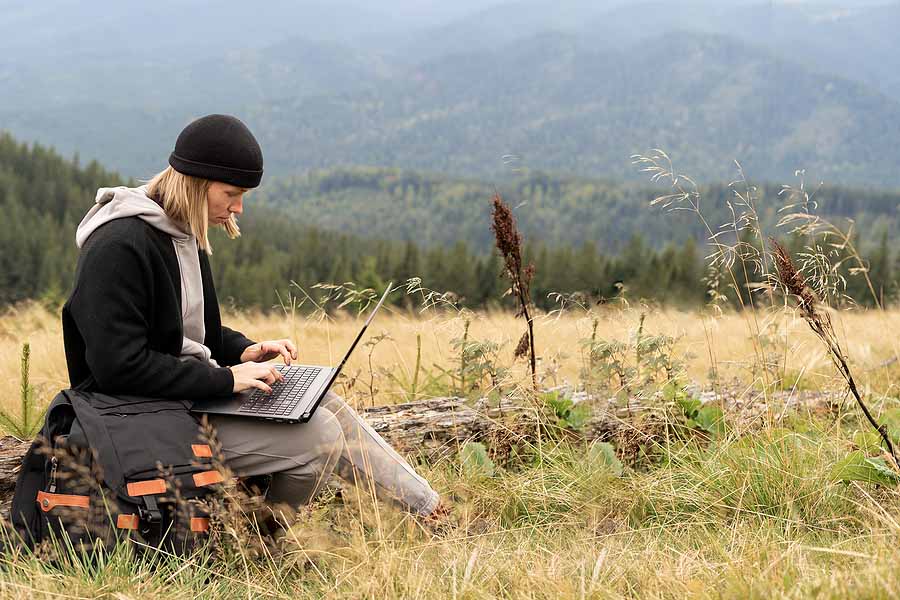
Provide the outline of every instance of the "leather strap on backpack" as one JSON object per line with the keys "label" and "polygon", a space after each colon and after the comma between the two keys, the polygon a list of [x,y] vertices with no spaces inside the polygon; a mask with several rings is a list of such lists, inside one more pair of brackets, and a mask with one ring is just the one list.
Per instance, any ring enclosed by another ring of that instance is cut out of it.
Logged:
{"label": "leather strap on backpack", "polygon": [[205,471],[193,474],[192,478],[197,487],[203,487],[221,483],[225,480],[220,472],[216,470],[211,470],[209,471]]}
{"label": "leather strap on backpack", "polygon": [[139,526],[139,515],[135,514],[120,514],[117,518],[117,528],[121,529],[136,530]]}
{"label": "leather strap on backpack", "polygon": [[82,508],[86,509],[89,508],[89,496],[84,495],[58,494],[39,491],[37,494],[36,500],[42,511],[47,512],[59,506],[65,507]]}
{"label": "leather strap on backpack", "polygon": [[165,479],[156,479],[132,482],[127,484],[126,489],[128,495],[134,497],[139,497],[153,494],[153,495],[165,493],[167,489]]}

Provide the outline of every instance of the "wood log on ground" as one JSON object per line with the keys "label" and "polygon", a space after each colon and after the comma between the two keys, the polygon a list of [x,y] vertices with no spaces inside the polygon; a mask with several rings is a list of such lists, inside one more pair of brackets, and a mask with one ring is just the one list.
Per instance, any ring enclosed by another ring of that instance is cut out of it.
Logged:
{"label": "wood log on ground", "polygon": [[[528,422],[534,423],[535,409],[523,406],[505,397],[500,401],[484,399],[469,403],[459,398],[445,397],[361,409],[362,413],[368,423],[403,455],[422,455],[434,459],[453,454],[466,441],[507,439],[528,430]],[[581,393],[575,393],[572,398],[577,402],[590,402],[593,414],[578,434],[588,441],[596,439],[606,440],[624,438],[639,442],[649,422],[652,430],[652,412],[635,399],[629,409],[615,406],[612,400],[598,402]],[[7,514],[21,460],[31,443],[7,436],[0,439],[0,514]],[[764,405],[752,397],[723,394],[716,397],[707,392],[701,394],[702,400],[722,402],[728,412],[753,419],[762,409],[772,414],[773,397]],[[817,392],[803,392],[794,394],[778,393],[782,410],[777,411],[782,415],[806,407],[820,407],[834,401],[834,396]],[[637,418],[646,415],[639,427]]]}

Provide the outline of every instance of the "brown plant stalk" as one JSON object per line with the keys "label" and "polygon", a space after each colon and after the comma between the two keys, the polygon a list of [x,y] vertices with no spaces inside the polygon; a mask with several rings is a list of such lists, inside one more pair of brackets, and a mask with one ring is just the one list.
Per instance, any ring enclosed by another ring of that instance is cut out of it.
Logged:
{"label": "brown plant stalk", "polygon": [[857,403],[871,425],[879,434],[897,467],[900,468],[900,462],[897,457],[886,426],[877,422],[862,399],[850,369],[833,328],[830,317],[827,313],[819,310],[819,301],[811,288],[807,285],[805,277],[797,270],[787,250],[775,240],[770,238],[776,269],[777,282],[787,294],[796,297],[801,315],[815,333],[828,348],[830,357],[847,384]]}
{"label": "brown plant stalk", "polygon": [[522,238],[517,229],[515,218],[509,206],[504,203],[499,193],[495,193],[492,199],[492,220],[491,227],[495,237],[496,245],[504,261],[504,272],[511,283],[511,291],[520,305],[515,317],[523,317],[527,324],[527,330],[520,339],[515,350],[516,359],[529,353],[533,388],[537,392],[536,365],[536,358],[534,340],[533,318],[529,311],[531,302],[529,286],[535,271],[533,264],[523,265],[522,252]]}

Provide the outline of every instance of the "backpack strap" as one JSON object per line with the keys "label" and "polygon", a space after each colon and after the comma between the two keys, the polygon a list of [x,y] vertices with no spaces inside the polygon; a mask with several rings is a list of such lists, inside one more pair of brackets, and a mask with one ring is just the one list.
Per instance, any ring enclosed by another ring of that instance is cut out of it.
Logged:
{"label": "backpack strap", "polygon": [[167,490],[166,480],[159,478],[156,479],[131,482],[126,485],[126,489],[129,496],[135,497],[139,497],[145,506],[139,509],[140,519],[145,519],[152,524],[161,521],[162,516],[155,495],[164,494]]}
{"label": "backpack strap", "polygon": [[144,507],[139,509],[140,516],[149,522],[151,526],[162,523],[162,515],[157,503],[156,496],[152,495],[142,496]]}
{"label": "backpack strap", "polygon": [[106,483],[118,493],[125,493],[125,480],[120,459],[108,431],[99,414],[79,392],[72,390],[67,390],[62,393],[67,395],[84,432],[89,441],[93,452],[95,452],[102,468],[103,478]]}

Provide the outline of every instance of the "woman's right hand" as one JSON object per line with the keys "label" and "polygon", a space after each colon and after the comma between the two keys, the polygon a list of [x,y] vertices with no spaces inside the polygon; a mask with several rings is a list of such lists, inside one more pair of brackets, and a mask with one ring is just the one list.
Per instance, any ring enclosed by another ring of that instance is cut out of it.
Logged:
{"label": "woman's right hand", "polygon": [[234,381],[233,392],[238,393],[253,388],[257,388],[267,393],[271,393],[271,384],[284,379],[284,377],[276,368],[275,363],[264,363],[246,362],[230,367],[233,373]]}

